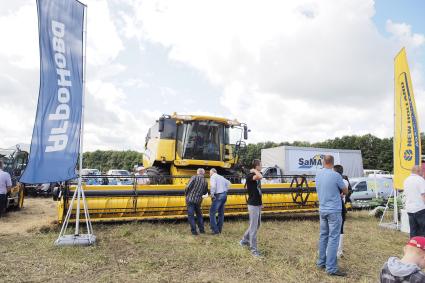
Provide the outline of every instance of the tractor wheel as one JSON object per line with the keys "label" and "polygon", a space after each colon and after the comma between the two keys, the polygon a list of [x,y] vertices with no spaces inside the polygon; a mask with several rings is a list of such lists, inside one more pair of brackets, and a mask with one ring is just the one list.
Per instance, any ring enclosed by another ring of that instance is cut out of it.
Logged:
{"label": "tractor wheel", "polygon": [[155,166],[152,166],[146,170],[146,174],[151,178],[149,178],[150,184],[171,184],[172,181],[170,177],[169,179],[170,174],[168,170],[167,169]]}

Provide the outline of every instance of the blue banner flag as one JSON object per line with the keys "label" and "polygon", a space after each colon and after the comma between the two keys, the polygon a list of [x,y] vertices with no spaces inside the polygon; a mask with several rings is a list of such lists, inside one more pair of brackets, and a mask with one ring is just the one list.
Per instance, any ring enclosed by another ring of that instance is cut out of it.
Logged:
{"label": "blue banner flag", "polygon": [[29,161],[25,171],[20,180],[23,183],[44,183],[64,181],[76,178],[76,164],[78,160],[82,111],[83,79],[83,34],[85,5],[75,0],[37,0],[39,27],[40,67],[40,86],[37,110],[32,138]]}

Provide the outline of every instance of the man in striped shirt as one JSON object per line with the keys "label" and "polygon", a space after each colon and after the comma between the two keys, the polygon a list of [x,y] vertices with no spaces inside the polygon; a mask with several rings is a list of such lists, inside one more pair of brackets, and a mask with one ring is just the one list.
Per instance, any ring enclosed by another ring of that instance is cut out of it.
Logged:
{"label": "man in striped shirt", "polygon": [[196,228],[195,217],[196,213],[197,223],[198,227],[201,234],[205,233],[201,207],[202,200],[202,196],[208,193],[208,186],[207,182],[204,177],[205,170],[200,167],[197,171],[197,175],[192,176],[188,184],[185,189],[185,193],[187,209],[189,223],[191,228],[192,235],[199,235]]}

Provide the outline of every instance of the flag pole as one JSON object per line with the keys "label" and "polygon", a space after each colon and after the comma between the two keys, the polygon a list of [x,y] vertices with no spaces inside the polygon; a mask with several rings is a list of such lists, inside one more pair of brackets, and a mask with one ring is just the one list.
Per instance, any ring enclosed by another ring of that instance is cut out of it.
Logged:
{"label": "flag pole", "polygon": [[[92,245],[96,240],[95,234],[94,236],[87,204],[83,188],[82,174],[83,148],[84,119],[86,84],[86,61],[87,39],[87,6],[84,5],[83,41],[83,65],[82,88],[81,126],[80,129],[79,152],[79,162],[78,169],[79,167],[78,185],[72,199],[59,236],[55,243],[56,245],[61,246]],[[72,213],[73,205],[75,198],[76,200],[76,220],[75,233],[72,235],[64,235],[69,222],[70,217]],[[83,207],[87,230],[87,234],[80,234],[80,201],[83,200]]]}
{"label": "flag pole", "polygon": [[83,148],[84,126],[85,99],[86,93],[86,66],[87,36],[87,5],[84,8],[84,16],[83,39],[83,76],[82,99],[82,111],[80,141],[80,149],[79,172],[80,186],[79,186],[81,194],[83,201],[84,212],[86,220],[87,232],[89,238],[90,244],[95,241],[95,237],[94,237],[91,223],[87,204],[83,188],[82,181],[82,174],[81,174],[83,166]]}

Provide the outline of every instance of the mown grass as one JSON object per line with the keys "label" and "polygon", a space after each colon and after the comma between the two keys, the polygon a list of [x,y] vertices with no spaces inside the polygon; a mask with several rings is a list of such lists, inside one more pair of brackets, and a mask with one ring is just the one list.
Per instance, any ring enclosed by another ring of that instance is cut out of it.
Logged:
{"label": "mown grass", "polygon": [[403,246],[407,239],[407,235],[377,227],[377,220],[368,216],[366,212],[350,212],[346,225],[345,258],[339,261],[341,268],[349,273],[347,278],[331,278],[322,271],[316,269],[315,265],[319,225],[317,216],[282,216],[265,219],[259,233],[259,246],[264,255],[262,260],[254,259],[247,250],[240,247],[238,242],[247,226],[247,218],[226,220],[223,234],[219,236],[207,235],[191,236],[187,222],[144,222],[120,224],[94,225],[95,232],[98,238],[98,244],[92,247],[68,248],[58,248],[52,245],[58,234],[57,228],[47,229],[27,235],[0,236],[0,281],[21,282],[25,281],[38,282],[54,281],[59,282],[295,282],[376,282],[382,265],[390,255],[400,256]]}

